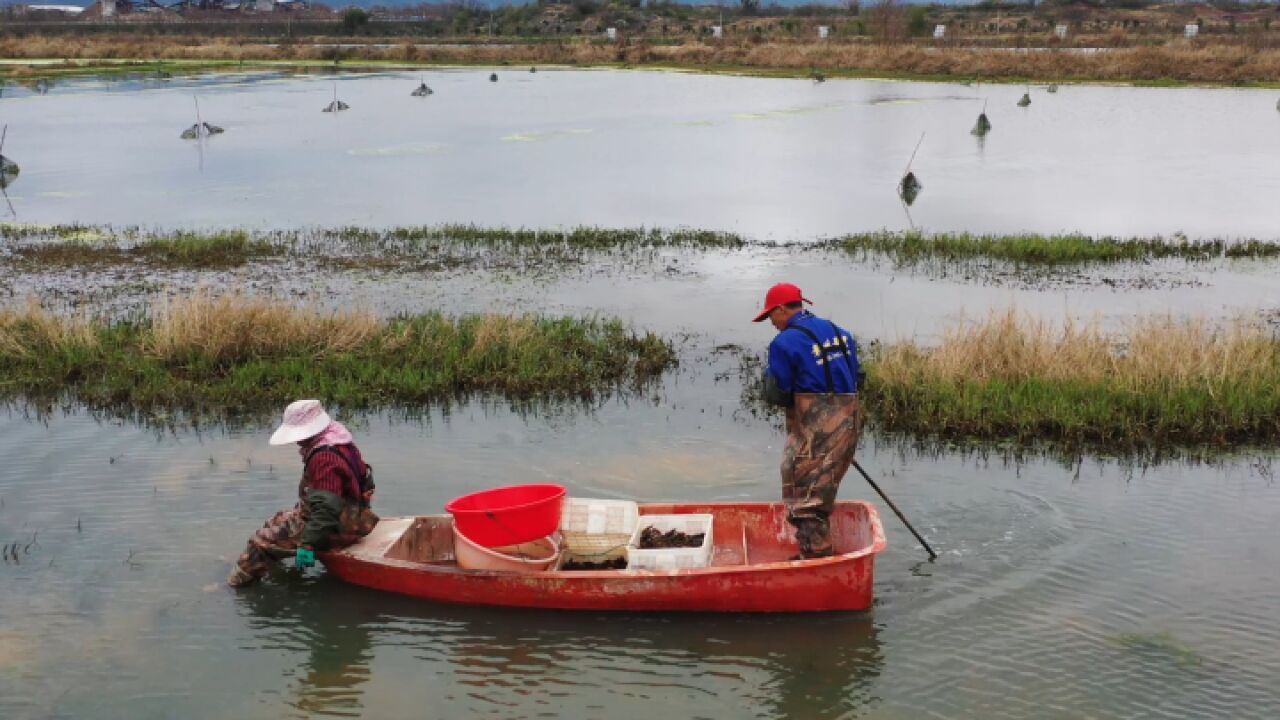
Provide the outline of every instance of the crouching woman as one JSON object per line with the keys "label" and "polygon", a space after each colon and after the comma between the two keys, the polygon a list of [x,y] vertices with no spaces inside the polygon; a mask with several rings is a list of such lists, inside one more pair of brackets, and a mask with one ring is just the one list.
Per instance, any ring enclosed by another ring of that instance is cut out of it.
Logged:
{"label": "crouching woman", "polygon": [[315,552],[345,547],[367,535],[379,520],[370,508],[374,489],[372,468],[366,464],[350,433],[342,424],[332,420],[318,400],[300,400],[285,408],[283,422],[268,441],[273,445],[298,444],[304,467],[298,490],[298,503],[291,509],[278,512],[252,535],[227,580],[228,585],[238,588],[252,584],[266,575],[272,563],[293,556],[297,567],[314,566]]}

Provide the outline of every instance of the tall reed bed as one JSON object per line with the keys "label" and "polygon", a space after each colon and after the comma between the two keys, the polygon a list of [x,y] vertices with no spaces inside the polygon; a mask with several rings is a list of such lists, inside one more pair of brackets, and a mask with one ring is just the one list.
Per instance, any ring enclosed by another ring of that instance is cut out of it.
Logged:
{"label": "tall reed bed", "polygon": [[1106,333],[1098,323],[1071,322],[1058,326],[1009,311],[950,327],[937,345],[925,347],[909,341],[880,347],[869,360],[866,402],[881,428],[933,436],[1026,441],[1046,440],[1117,447],[1136,447],[1151,444],[1214,444],[1274,442],[1280,438],[1280,340],[1267,326],[1242,320],[1217,327],[1204,321],[1161,317],[1133,321],[1122,333]]}
{"label": "tall reed bed", "polygon": [[511,398],[554,397],[589,398],[621,386],[652,380],[677,363],[672,345],[654,334],[633,332],[613,320],[487,314],[452,317],[437,313],[381,319],[363,311],[320,312],[266,299],[235,295],[218,297],[204,291],[156,304],[133,318],[111,321],[62,316],[33,305],[0,311],[0,369],[6,378],[0,396],[49,399],[63,398],[142,413],[165,410],[208,412],[257,409],[301,396],[317,396],[348,407],[427,403],[473,393],[491,393]]}

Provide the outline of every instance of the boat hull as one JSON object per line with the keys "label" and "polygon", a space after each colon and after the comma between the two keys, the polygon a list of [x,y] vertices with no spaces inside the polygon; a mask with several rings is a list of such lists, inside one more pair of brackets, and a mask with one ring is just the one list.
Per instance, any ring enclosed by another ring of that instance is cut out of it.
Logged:
{"label": "boat hull", "polygon": [[829,558],[794,561],[788,559],[798,551],[781,503],[642,504],[641,514],[708,513],[715,517],[715,545],[711,567],[670,570],[549,571],[526,574],[465,570],[451,562],[440,516],[386,519],[361,543],[320,556],[329,572],[350,583],[434,601],[463,604],[586,610],[666,611],[798,612],[867,609],[873,600],[874,557],[886,544],[875,507],[861,501],[842,501],[832,517],[833,542],[838,554]]}

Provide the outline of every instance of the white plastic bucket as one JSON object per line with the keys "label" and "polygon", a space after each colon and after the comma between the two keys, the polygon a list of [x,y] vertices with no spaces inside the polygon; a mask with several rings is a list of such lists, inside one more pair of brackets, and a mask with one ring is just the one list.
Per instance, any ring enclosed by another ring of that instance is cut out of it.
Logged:
{"label": "white plastic bucket", "polygon": [[556,564],[561,552],[560,543],[554,535],[521,544],[492,548],[486,548],[474,542],[458,531],[456,523],[453,527],[455,556],[459,567],[466,569],[530,573],[548,570]]}

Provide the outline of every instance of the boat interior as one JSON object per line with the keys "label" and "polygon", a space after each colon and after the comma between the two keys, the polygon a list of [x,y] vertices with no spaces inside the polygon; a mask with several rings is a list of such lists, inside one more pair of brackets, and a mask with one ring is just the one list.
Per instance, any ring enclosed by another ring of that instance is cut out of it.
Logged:
{"label": "boat interior", "polygon": [[[798,553],[793,528],[787,521],[784,507],[779,503],[751,503],[745,504],[648,504],[640,506],[640,527],[644,528],[644,515],[704,513],[713,515],[711,568],[767,564],[789,560]],[[387,532],[398,532],[398,537],[388,544],[381,556],[394,560],[456,567],[452,518],[448,514],[384,520],[367,540]],[[848,501],[839,503],[831,518],[833,544],[838,555],[868,549],[875,543],[875,533],[866,504]]]}

